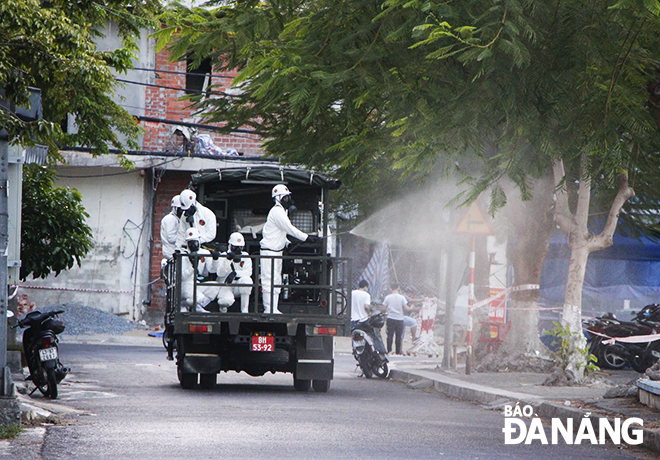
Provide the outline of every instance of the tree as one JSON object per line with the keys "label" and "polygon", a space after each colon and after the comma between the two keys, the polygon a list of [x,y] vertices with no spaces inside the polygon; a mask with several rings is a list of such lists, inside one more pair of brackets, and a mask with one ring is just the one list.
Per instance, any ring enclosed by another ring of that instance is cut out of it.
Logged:
{"label": "tree", "polygon": [[[658,79],[660,39],[660,1],[566,2],[521,0],[444,2],[438,1],[411,2],[406,0],[338,2],[320,0],[307,2],[232,2],[213,11],[180,9],[163,17],[168,26],[158,33],[162,44],[173,37],[173,60],[182,56],[211,57],[219,68],[238,68],[240,94],[191,97],[209,121],[227,122],[227,131],[246,124],[266,134],[268,152],[287,161],[337,168],[340,172],[367,180],[382,168],[415,171],[459,172],[472,187],[463,198],[467,203],[489,190],[493,212],[507,203],[506,181],[515,183],[524,202],[532,199],[534,181],[550,177],[559,189],[556,219],[561,227],[592,241],[585,217],[607,211],[610,222],[598,245],[589,245],[592,250],[611,243],[611,232],[619,220],[633,228],[657,233],[657,228],[647,218],[660,200],[655,173],[660,145],[654,110],[649,110],[648,85]],[[580,311],[580,276],[567,280],[566,311]],[[520,256],[529,258],[530,278],[539,276],[544,250]],[[580,332],[579,315],[564,316],[573,332]],[[630,181],[636,181],[637,199],[631,200]],[[571,237],[572,251],[579,251],[580,239]],[[579,380],[581,369],[576,362],[570,371]],[[582,271],[587,256],[573,259]],[[567,219],[579,224],[568,229]]]}
{"label": "tree", "polygon": [[31,275],[35,278],[44,278],[52,272],[57,276],[62,270],[70,269],[75,263],[79,265],[93,245],[91,228],[85,224],[85,218],[89,217],[82,205],[82,196],[77,190],[67,187],[54,187],[55,172],[47,168],[33,163],[24,166],[22,213],[21,259],[20,277],[24,280]]}
{"label": "tree", "polygon": [[[17,106],[30,106],[28,87],[36,87],[42,91],[43,120],[27,122],[19,118],[3,107],[0,111],[0,125],[7,131],[11,142],[26,145],[37,143],[48,145],[51,158],[56,159],[59,146],[89,146],[97,153],[107,153],[110,145],[119,149],[125,148],[118,134],[125,136],[129,146],[135,147],[140,128],[132,117],[111,98],[117,84],[113,71],[124,72],[132,66],[131,59],[137,46],[135,38],[140,36],[140,28],[151,25],[150,19],[160,6],[159,0],[144,0],[127,5],[119,0],[78,1],[58,0],[13,0],[0,3],[0,83],[5,97]],[[96,49],[94,39],[102,35],[105,22],[111,20],[117,24],[124,46],[114,51],[103,52]],[[74,117],[77,128],[75,133],[64,132],[60,126],[67,121],[67,113]]]}
{"label": "tree", "polygon": [[[141,28],[153,25],[152,18],[161,6],[159,0],[144,0],[128,4],[119,0],[76,1],[60,0],[13,0],[0,3],[0,79],[0,127],[5,130],[11,143],[29,146],[39,143],[48,145],[50,162],[60,161],[59,148],[63,146],[89,146],[95,154],[107,153],[110,145],[119,149],[125,148],[120,136],[126,137],[126,145],[135,148],[140,129],[133,117],[112,99],[117,83],[113,72],[124,72],[131,67]],[[54,171],[28,164],[25,169],[21,277],[46,277],[52,270],[56,274],[80,262],[92,246],[90,229],[83,222],[87,216],[81,204],[80,195],[75,189],[53,188]],[[43,119],[35,121],[22,120],[8,109],[8,101],[17,106],[30,107],[29,87],[37,87],[41,92]],[[97,51],[94,40],[101,36],[109,20],[117,27],[122,38],[122,47],[112,51]],[[62,129],[69,115],[75,117],[76,132],[66,132]]]}

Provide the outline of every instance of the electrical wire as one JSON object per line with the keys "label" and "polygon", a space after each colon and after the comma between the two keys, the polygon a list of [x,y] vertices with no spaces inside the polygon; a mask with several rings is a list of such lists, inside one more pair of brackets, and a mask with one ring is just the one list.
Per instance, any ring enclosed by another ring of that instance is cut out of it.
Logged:
{"label": "electrical wire", "polygon": [[234,76],[229,76],[216,74],[204,73],[186,72],[166,70],[158,69],[136,67],[131,70],[148,71],[158,73],[164,73],[184,75],[198,76],[202,76],[204,77],[208,76],[211,78],[217,78],[234,79]]}
{"label": "electrical wire", "polygon": [[237,97],[232,95],[221,92],[213,92],[202,90],[188,89],[177,87],[140,82],[135,81],[116,78],[115,80],[119,82],[137,85],[151,87],[160,88],[189,93],[201,94],[205,94],[208,96],[212,94],[216,96],[231,97],[229,98]]}

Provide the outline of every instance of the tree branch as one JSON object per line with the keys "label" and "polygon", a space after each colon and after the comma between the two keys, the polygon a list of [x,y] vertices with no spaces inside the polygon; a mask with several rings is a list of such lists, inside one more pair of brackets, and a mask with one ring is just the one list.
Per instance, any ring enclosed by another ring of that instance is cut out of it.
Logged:
{"label": "tree branch", "polygon": [[609,212],[605,227],[602,232],[591,239],[588,244],[589,251],[592,252],[606,248],[612,245],[613,241],[613,235],[616,229],[620,212],[625,202],[634,197],[635,193],[633,188],[629,186],[627,173],[620,173],[618,191],[614,199]]}
{"label": "tree branch", "polygon": [[555,193],[556,199],[554,216],[553,217],[554,221],[566,234],[570,234],[573,227],[572,215],[569,208],[567,188],[565,182],[560,188],[560,185],[565,178],[565,174],[563,162],[561,159],[554,162],[553,169],[555,188]]}

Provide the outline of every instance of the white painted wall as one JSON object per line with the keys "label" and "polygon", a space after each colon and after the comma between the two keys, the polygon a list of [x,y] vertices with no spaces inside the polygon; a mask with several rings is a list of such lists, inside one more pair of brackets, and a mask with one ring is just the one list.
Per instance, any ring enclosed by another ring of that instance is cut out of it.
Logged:
{"label": "white painted wall", "polygon": [[86,221],[93,231],[94,246],[80,267],[76,266],[56,277],[52,275],[44,280],[27,280],[24,284],[26,294],[39,306],[68,302],[91,306],[117,314],[127,314],[130,319],[141,319],[141,302],[145,299],[149,270],[149,240],[151,232],[151,219],[148,206],[145,202],[145,178],[140,171],[126,172],[123,168],[98,166],[86,167],[57,167],[59,178],[56,186],[73,186],[83,195],[83,205],[89,215]]}

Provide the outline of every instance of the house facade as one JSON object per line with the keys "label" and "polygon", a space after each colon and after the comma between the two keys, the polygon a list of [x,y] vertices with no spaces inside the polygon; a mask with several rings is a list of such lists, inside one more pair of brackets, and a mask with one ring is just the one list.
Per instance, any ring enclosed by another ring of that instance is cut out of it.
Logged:
{"label": "house facade", "polygon": [[[121,84],[115,99],[131,114],[137,117],[144,130],[139,150],[126,155],[135,165],[130,171],[122,167],[117,153],[95,157],[81,149],[62,151],[66,164],[57,166],[58,186],[74,187],[82,193],[84,207],[89,215],[86,221],[92,230],[94,247],[80,265],[47,279],[30,279],[20,282],[22,291],[39,306],[67,303],[96,307],[136,321],[144,319],[149,324],[161,324],[165,300],[164,285],[160,278],[160,221],[170,210],[170,199],[187,187],[192,173],[204,169],[224,167],[234,164],[262,163],[259,135],[248,132],[221,134],[212,126],[206,127],[187,102],[179,99],[188,92],[204,90],[211,82],[229,89],[234,76],[231,72],[215,74],[210,67],[193,70],[187,69],[187,62],[169,62],[167,52],[156,53],[154,41],[144,33],[139,54],[134,63],[135,69],[118,77]],[[224,152],[231,152],[237,156],[215,155],[184,150],[176,128],[208,135],[214,146]],[[100,50],[118,47],[119,39],[111,24],[106,30],[107,36],[97,45]],[[68,129],[75,130],[75,120],[69,119]]]}

